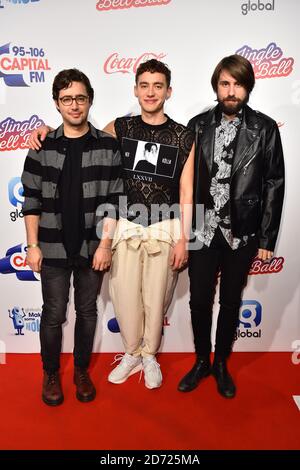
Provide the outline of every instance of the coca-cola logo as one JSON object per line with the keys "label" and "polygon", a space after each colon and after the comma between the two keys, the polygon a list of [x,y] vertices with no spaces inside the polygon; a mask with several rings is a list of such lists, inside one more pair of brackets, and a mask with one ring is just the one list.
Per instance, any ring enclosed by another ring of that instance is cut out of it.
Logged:
{"label": "coca-cola logo", "polygon": [[29,148],[28,141],[31,132],[39,127],[45,123],[36,115],[32,115],[28,120],[20,121],[15,121],[13,118],[9,117],[4,120],[0,123],[0,151],[8,151],[12,150]]}
{"label": "coca-cola logo", "polygon": [[257,258],[255,258],[251,266],[249,273],[249,275],[266,274],[272,274],[280,272],[283,269],[284,259],[283,257],[274,257],[269,261],[263,261]]}
{"label": "coca-cola logo", "polygon": [[173,0],[100,0],[97,2],[96,9],[99,11],[117,10],[122,9],[128,9],[133,7],[135,8],[153,6],[161,6],[169,4]]}
{"label": "coca-cola logo", "polygon": [[106,74],[121,73],[125,74],[131,72],[135,74],[138,67],[141,63],[151,59],[155,59],[160,60],[167,55],[163,53],[155,54],[157,53],[148,52],[144,53],[138,57],[131,58],[121,57],[116,51],[107,58],[104,64],[103,69]]}
{"label": "coca-cola logo", "polygon": [[256,78],[271,78],[284,77],[290,75],[293,70],[294,59],[290,57],[283,57],[283,51],[273,42],[261,49],[254,49],[247,45],[243,46],[236,51],[236,53],[246,58],[251,62]]}

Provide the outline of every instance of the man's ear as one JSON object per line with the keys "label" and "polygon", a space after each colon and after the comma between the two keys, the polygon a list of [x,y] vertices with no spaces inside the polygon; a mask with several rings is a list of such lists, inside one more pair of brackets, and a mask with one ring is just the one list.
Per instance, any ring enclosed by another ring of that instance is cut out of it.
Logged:
{"label": "man's ear", "polygon": [[135,84],[134,89],[134,94],[136,98],[138,96],[137,91],[137,87]]}
{"label": "man's ear", "polygon": [[59,104],[58,106],[58,101],[56,100],[54,100],[55,106],[58,112],[60,113]]}
{"label": "man's ear", "polygon": [[166,99],[169,99],[171,97],[172,91],[173,91],[171,86],[170,86],[167,91],[167,95]]}

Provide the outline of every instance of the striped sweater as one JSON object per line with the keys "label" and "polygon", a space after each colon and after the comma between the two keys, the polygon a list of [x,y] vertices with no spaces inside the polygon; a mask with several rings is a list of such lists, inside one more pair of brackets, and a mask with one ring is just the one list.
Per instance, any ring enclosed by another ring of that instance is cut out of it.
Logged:
{"label": "striped sweater", "polygon": [[[63,134],[63,124],[58,129],[48,134],[40,151],[30,150],[26,158],[22,175],[22,181],[24,192],[23,215],[40,215],[38,239],[44,260],[59,261],[68,259],[62,240],[62,222],[61,217],[58,184],[66,155],[66,140]],[[90,129],[90,134],[86,141],[85,147],[82,156],[82,181],[83,209],[85,220],[85,231],[84,240],[80,252],[80,256],[88,260],[93,255],[99,243],[101,222],[108,211],[109,217],[115,217],[118,212],[118,205],[119,197],[123,192],[122,168],[118,142],[111,136],[97,129],[89,123]]]}

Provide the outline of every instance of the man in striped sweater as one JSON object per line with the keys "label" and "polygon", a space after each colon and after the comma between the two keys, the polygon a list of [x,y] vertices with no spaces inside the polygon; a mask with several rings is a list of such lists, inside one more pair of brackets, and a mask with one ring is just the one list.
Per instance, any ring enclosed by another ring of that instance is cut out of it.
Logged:
{"label": "man in striped sweater", "polygon": [[97,317],[96,301],[102,281],[103,271],[109,267],[111,262],[111,237],[106,235],[113,226],[118,209],[119,196],[123,191],[123,182],[121,176],[121,158],[117,141],[107,134],[93,127],[88,121],[88,113],[93,101],[94,91],[87,76],[76,69],[62,70],[54,79],[52,91],[55,105],[62,117],[63,123],[59,128],[48,134],[39,151],[30,150],[26,159],[22,176],[25,200],[23,207],[27,237],[27,263],[33,271],[41,273],[43,308],[40,331],[41,351],[44,373],[42,398],[45,403],[53,406],[61,404],[64,399],[59,376],[60,358],[62,338],[62,326],[66,319],[66,312],[69,298],[70,278],[73,273],[76,316],[74,340],[74,380],[77,400],[87,402],[95,399],[96,391],[88,372],[94,337]]}

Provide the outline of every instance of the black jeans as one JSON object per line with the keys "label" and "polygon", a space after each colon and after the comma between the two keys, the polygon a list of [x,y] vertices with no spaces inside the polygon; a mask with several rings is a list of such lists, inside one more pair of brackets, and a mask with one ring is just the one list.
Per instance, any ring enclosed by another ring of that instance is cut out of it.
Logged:
{"label": "black jeans", "polygon": [[225,358],[229,356],[231,351],[235,333],[238,323],[242,292],[247,280],[247,276],[253,259],[257,252],[257,238],[251,238],[246,246],[233,251],[226,241],[219,227],[209,248],[204,246],[201,250],[190,251],[189,258],[190,298],[190,305],[196,355],[207,356],[211,353],[211,338],[212,312],[218,273],[220,273],[220,307],[217,324],[215,347],[215,353],[218,357]]}
{"label": "black jeans", "polygon": [[60,364],[60,356],[62,341],[62,326],[66,319],[66,312],[69,299],[70,279],[73,271],[74,285],[74,295],[76,315],[74,338],[74,365],[86,369],[89,365],[93,344],[97,318],[97,309],[96,304],[97,296],[100,290],[103,276],[101,272],[92,270],[91,268],[71,267],[64,268],[42,265],[41,277],[43,300],[43,306],[40,329],[41,353],[43,363],[43,367],[48,373],[58,371]]}

